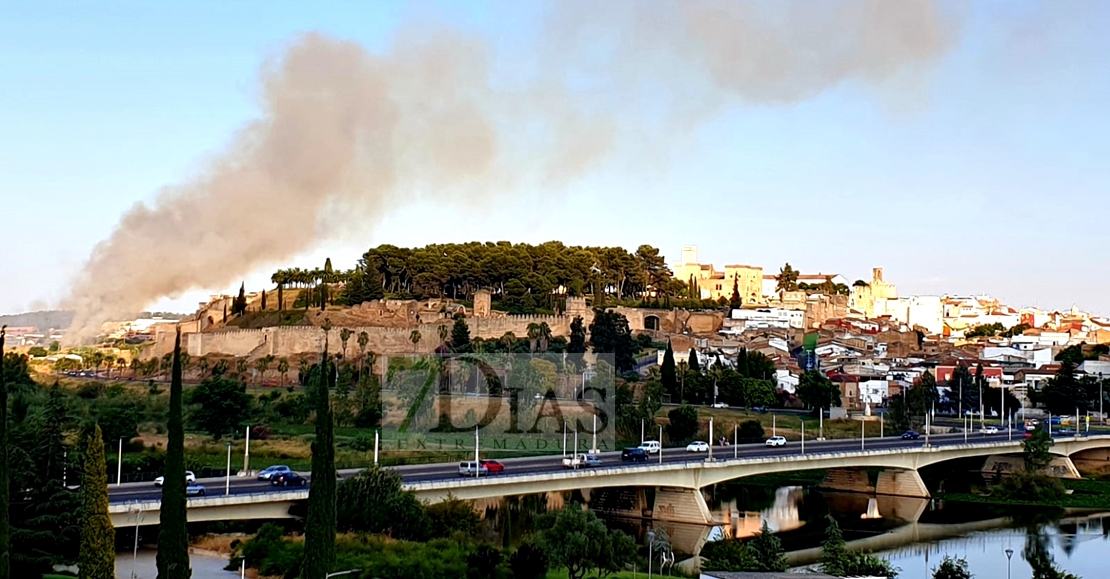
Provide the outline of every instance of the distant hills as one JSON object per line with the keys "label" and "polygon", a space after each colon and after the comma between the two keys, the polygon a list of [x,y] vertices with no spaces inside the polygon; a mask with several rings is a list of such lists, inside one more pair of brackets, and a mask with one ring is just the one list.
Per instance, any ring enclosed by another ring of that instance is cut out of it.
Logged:
{"label": "distant hills", "polygon": [[[0,315],[0,324],[14,327],[27,326],[35,327],[41,330],[54,329],[66,329],[71,325],[75,316],[75,311],[55,310],[16,314]],[[129,319],[159,317],[169,320],[184,319],[188,315],[165,312],[143,312],[129,317]]]}
{"label": "distant hills", "polygon": [[0,324],[14,327],[29,326],[38,328],[42,330],[51,329],[64,329],[69,327],[72,323],[75,315],[74,311],[51,310],[7,315],[0,315]]}

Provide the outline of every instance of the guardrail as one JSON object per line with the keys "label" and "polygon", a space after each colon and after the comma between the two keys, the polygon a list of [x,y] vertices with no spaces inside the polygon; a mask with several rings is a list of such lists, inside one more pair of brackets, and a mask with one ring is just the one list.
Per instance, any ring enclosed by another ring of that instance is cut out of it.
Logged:
{"label": "guardrail", "polygon": [[[904,447],[855,450],[815,450],[788,454],[747,456],[715,456],[713,461],[708,461],[708,456],[700,453],[685,459],[653,464],[651,458],[645,463],[622,463],[597,467],[518,473],[510,472],[482,477],[465,477],[416,481],[402,484],[405,490],[413,491],[461,488],[490,481],[501,483],[527,482],[569,477],[589,478],[610,476],[629,472],[660,472],[712,468],[724,468],[744,464],[771,464],[787,462],[803,462],[841,458],[855,458],[948,452],[976,449],[1013,449],[1022,447],[1022,439],[1009,440],[982,440],[977,442],[955,443],[924,447]],[[188,500],[191,506],[216,506],[224,504],[244,504],[252,502],[271,502],[279,500],[289,500],[288,495],[303,495],[307,498],[308,490],[280,489],[268,492],[241,493],[224,496],[192,497]],[[112,512],[124,512],[122,505],[144,504],[159,505],[160,501],[133,501],[111,501]],[[1068,437],[1072,440],[1110,440],[1110,435]],[[269,500],[252,500],[251,497],[265,497]],[[713,447],[720,450],[728,447]]]}

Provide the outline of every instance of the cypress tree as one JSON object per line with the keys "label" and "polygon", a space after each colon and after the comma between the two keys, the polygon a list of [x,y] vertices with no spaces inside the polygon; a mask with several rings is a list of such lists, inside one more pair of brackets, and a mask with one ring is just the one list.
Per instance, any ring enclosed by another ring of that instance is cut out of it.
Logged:
{"label": "cypress tree", "polygon": [[109,502],[107,472],[103,434],[98,423],[93,434],[87,439],[82,486],[81,537],[78,559],[79,579],[115,579],[115,538],[114,529],[108,511]]}
{"label": "cypress tree", "polygon": [[672,346],[670,341],[668,341],[661,368],[661,380],[664,390],[668,394],[673,396],[678,386],[676,367]]}
{"label": "cypress tree", "polygon": [[688,367],[690,371],[700,375],[701,372],[699,359],[695,348],[691,348],[689,356]]}
{"label": "cypress tree", "polygon": [[328,353],[327,333],[331,324],[324,322],[325,340],[321,372],[316,374],[317,402],[315,425],[316,437],[312,444],[312,466],[305,531],[305,544],[301,575],[302,579],[324,579],[327,573],[334,567],[336,558],[335,543],[337,529],[336,510],[336,496],[337,486],[334,457],[333,424],[330,402],[330,387],[335,375]]}
{"label": "cypress tree", "polygon": [[738,309],[742,307],[742,300],[739,293],[738,286],[738,278],[734,276],[732,292],[729,302],[730,309]]}
{"label": "cypress tree", "polygon": [[168,436],[160,514],[160,525],[156,560],[157,568],[157,579],[191,579],[191,572],[188,548],[184,452],[184,439],[182,409],[182,371],[180,355],[180,326],[177,333],[173,352],[168,423]]}
{"label": "cypress tree", "polygon": [[8,449],[8,394],[4,369],[4,343],[6,332],[6,325],[0,327],[0,579],[10,579],[10,533],[9,510],[9,472]]}

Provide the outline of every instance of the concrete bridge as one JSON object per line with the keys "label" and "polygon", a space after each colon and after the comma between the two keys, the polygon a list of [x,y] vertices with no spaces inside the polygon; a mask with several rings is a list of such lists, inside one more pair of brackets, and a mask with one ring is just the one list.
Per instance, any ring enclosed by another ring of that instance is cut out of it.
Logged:
{"label": "concrete bridge", "polygon": [[[634,517],[649,516],[655,520],[700,524],[716,524],[701,490],[714,485],[751,476],[807,470],[824,470],[828,473],[822,487],[833,490],[895,496],[926,498],[930,495],[917,469],[947,461],[971,458],[989,460],[1021,454],[1021,440],[985,440],[967,443],[952,439],[939,445],[855,450],[821,451],[771,456],[725,457],[712,460],[689,460],[659,464],[623,465],[584,470],[562,470],[513,473],[480,478],[444,478],[411,482],[403,485],[421,500],[432,504],[451,496],[469,501],[519,495],[605,489],[595,495],[617,492],[626,494],[609,512]],[[188,520],[197,521],[291,518],[290,508],[307,499],[307,490],[267,492],[189,499]],[[1053,470],[1058,476],[1079,477],[1071,458],[1077,455],[1087,462],[1110,460],[1110,435],[1056,439],[1050,451],[1054,455]],[[142,515],[141,525],[158,524],[159,500],[111,503],[109,510],[115,527],[135,525],[138,512]],[[881,469],[873,486],[866,469]],[[646,489],[655,489],[653,505],[648,505]],[[838,441],[841,448],[853,441]],[[453,463],[443,468],[458,468]]]}

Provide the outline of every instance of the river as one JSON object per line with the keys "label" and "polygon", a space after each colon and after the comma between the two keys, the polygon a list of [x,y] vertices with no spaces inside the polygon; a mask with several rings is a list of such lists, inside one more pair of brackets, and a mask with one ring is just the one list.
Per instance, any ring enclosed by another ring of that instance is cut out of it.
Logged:
{"label": "river", "polygon": [[[478,506],[494,518],[506,545],[516,543],[531,526],[533,516],[544,510],[558,508],[571,501],[584,502],[598,508],[608,525],[630,532],[642,546],[646,544],[648,530],[665,535],[678,563],[700,553],[707,542],[734,538],[745,539],[759,532],[764,520],[780,539],[793,568],[815,567],[819,562],[828,516],[835,518],[850,549],[869,551],[900,568],[899,579],[926,579],[946,555],[965,558],[976,579],[1007,579],[1008,565],[1011,579],[1031,577],[1031,570],[1025,559],[1027,552],[1047,554],[1060,567],[1085,579],[1110,577],[1106,559],[1110,512],[1004,508],[972,503],[954,503],[935,500],[820,491],[813,484],[791,485],[733,483],[709,489],[705,494],[716,525],[680,524],[606,514],[602,506],[629,489],[609,489],[609,493],[556,493],[484,501]],[[1008,562],[1006,549],[1013,550]]]}

